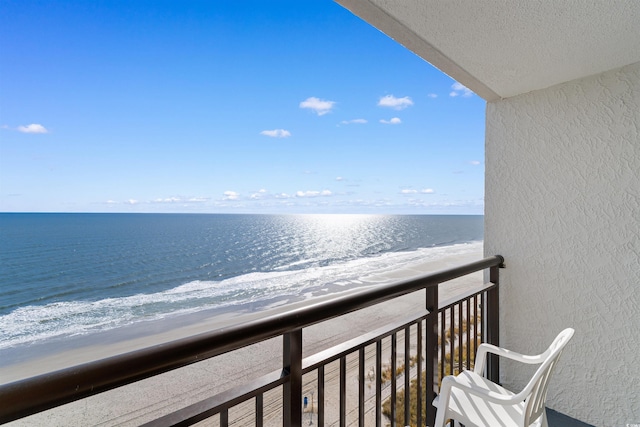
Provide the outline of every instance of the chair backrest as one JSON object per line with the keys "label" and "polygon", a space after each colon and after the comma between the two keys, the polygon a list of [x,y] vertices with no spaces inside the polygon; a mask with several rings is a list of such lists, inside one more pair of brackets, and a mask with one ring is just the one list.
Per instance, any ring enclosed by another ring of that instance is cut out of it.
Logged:
{"label": "chair backrest", "polygon": [[528,396],[525,401],[524,421],[524,425],[528,426],[542,415],[545,409],[545,405],[548,385],[551,376],[563,349],[575,332],[573,328],[567,328],[560,333],[546,351],[542,355],[545,359],[523,391]]}

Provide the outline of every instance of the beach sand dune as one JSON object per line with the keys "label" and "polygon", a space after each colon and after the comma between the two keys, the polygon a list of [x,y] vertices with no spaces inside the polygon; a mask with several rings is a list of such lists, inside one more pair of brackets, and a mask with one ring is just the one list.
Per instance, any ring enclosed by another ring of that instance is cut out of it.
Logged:
{"label": "beach sand dune", "polygon": [[[58,426],[81,425],[111,426],[115,425],[132,426],[141,424],[281,368],[282,352],[282,338],[278,337],[267,341],[191,365],[17,421],[9,425],[32,426]],[[46,372],[210,330],[242,320],[247,316],[262,316],[263,312],[246,314],[226,314],[193,324],[171,327],[167,325],[156,326],[154,330],[163,331],[143,336],[136,334],[118,340],[60,351],[53,354],[0,368],[0,381],[4,383]],[[424,308],[423,291],[385,303],[305,328],[303,334],[305,357],[380,327]],[[483,255],[478,251],[415,265],[380,275],[368,277],[364,286],[370,286],[456,266],[481,259]],[[333,425],[339,415],[339,370],[337,362],[326,367],[325,415],[328,425]],[[347,363],[348,424],[357,422],[358,356],[348,356]],[[440,285],[440,299],[447,299],[483,283],[483,274],[479,272]],[[281,390],[265,394],[265,425],[281,425]],[[315,373],[305,375],[303,393],[309,400],[304,418],[316,424],[317,397]],[[230,421],[236,426],[253,425],[254,402],[251,401],[230,410]],[[375,415],[375,383],[366,379],[365,392],[367,399],[366,425],[371,425]],[[369,372],[376,363],[372,349],[368,348],[365,372]],[[403,345],[399,345],[398,357],[402,357]],[[285,310],[285,306],[273,310]],[[218,422],[214,417],[213,426]]]}

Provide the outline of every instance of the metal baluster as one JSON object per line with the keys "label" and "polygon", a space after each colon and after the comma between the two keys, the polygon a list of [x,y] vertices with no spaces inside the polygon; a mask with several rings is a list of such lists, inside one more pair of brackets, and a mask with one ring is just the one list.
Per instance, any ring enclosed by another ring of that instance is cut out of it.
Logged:
{"label": "metal baluster", "polygon": [[340,410],[340,427],[346,427],[346,357],[343,355],[340,359],[340,392],[339,390],[340,398],[340,404],[339,402]]}
{"label": "metal baluster", "polygon": [[435,399],[438,378],[438,332],[438,284],[427,287],[425,291],[426,308],[429,312],[426,322],[426,388],[425,392],[427,404],[426,411],[426,424],[430,426],[434,426],[436,411],[431,402]]}
{"label": "metal baluster", "polygon": [[290,378],[284,383],[283,390],[283,408],[284,424],[287,426],[300,426],[302,422],[302,328],[283,334],[283,375],[287,375]]}
{"label": "metal baluster", "polygon": [[476,310],[475,297],[471,302],[471,307],[472,315],[474,318],[474,322],[473,326],[474,330],[474,334],[472,337],[472,357],[475,364],[475,355],[477,351],[477,340],[479,339],[481,332],[481,318],[478,317]]}
{"label": "metal baluster", "polygon": [[228,427],[228,409],[226,408],[220,412],[220,426],[223,427]]}
{"label": "metal baluster", "polygon": [[324,426],[324,411],[325,401],[324,397],[325,391],[325,380],[324,369],[325,365],[321,365],[318,369],[318,414],[317,418],[318,420],[318,424],[320,427]]}
{"label": "metal baluster", "polygon": [[417,403],[417,425],[423,426],[422,417],[423,392],[422,385],[422,362],[423,342],[422,344],[423,336],[422,330],[423,326],[423,322],[422,320],[417,323],[417,385],[416,389]]}
{"label": "metal baluster", "polygon": [[[487,317],[487,342],[494,345],[499,346],[499,266],[490,267],[490,281],[496,285],[496,286],[487,292],[487,305],[486,309]],[[499,358],[496,354],[491,354],[488,360],[489,363],[487,369],[487,378],[496,383],[499,383]]]}
{"label": "metal baluster", "polygon": [[445,329],[446,323],[446,310],[442,310],[440,314],[440,333],[439,337],[440,341],[440,382],[444,378],[445,374],[446,358],[445,359],[446,343],[446,333]]}
{"label": "metal baluster", "polygon": [[471,369],[471,333],[476,334],[475,324],[475,320],[474,322],[473,329],[471,323],[471,313],[470,306],[471,302],[470,299],[466,299],[466,311],[467,323],[466,346],[467,350],[466,355],[466,369]]}
{"label": "metal baluster", "polygon": [[365,405],[365,349],[363,346],[359,351],[359,401],[359,414],[358,412],[359,426],[364,427]]}
{"label": "metal baluster", "polygon": [[449,352],[450,358],[450,368],[449,375],[454,375],[454,365],[455,343],[455,335],[454,337],[455,329],[455,306],[451,306],[449,309],[449,324],[450,346]]}
{"label": "metal baluster", "polygon": [[397,388],[396,369],[397,347],[397,334],[395,331],[391,336],[391,425],[392,427],[396,426],[396,416]]}
{"label": "metal baluster", "polygon": [[407,326],[405,329],[405,351],[404,364],[405,364],[404,375],[404,424],[409,426],[411,417],[410,416],[410,405],[411,401],[410,396],[410,372],[411,368],[410,341],[410,330],[411,326]]}
{"label": "metal baluster", "polygon": [[376,374],[376,427],[381,427],[382,423],[382,404],[381,400],[382,388],[382,381],[381,377],[382,371],[382,339],[379,339],[376,343],[376,366],[375,370]]}
{"label": "metal baluster", "polygon": [[258,395],[257,395],[255,399],[255,411],[256,427],[262,427],[263,425],[263,412],[264,408],[263,399],[263,395],[262,393]]}
{"label": "metal baluster", "polygon": [[458,372],[462,372],[463,368],[463,333],[468,328],[463,327],[463,310],[462,301],[458,304],[458,364]]}
{"label": "metal baluster", "polygon": [[480,293],[480,311],[481,320],[480,325],[481,329],[480,338],[480,343],[486,342],[485,333],[485,322],[487,318],[486,313],[486,309],[485,311],[486,306],[485,301],[486,303],[485,297],[486,293],[482,293],[481,295]]}

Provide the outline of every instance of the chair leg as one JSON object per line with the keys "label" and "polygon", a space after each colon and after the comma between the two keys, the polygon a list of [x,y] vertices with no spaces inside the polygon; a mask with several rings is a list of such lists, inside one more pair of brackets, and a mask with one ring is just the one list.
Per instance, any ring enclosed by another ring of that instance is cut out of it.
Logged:
{"label": "chair leg", "polygon": [[434,423],[434,427],[445,427],[445,416],[446,410],[443,408],[439,408],[437,409],[436,418]]}

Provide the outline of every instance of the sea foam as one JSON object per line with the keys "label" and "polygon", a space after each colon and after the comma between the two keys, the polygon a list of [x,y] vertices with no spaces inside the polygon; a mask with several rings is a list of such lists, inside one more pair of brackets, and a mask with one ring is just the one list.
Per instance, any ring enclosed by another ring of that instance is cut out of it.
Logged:
{"label": "sea foam", "polygon": [[65,301],[20,307],[0,317],[3,334],[0,338],[0,349],[65,337],[109,330],[136,323],[217,308],[252,305],[256,308],[278,305],[288,298],[311,298],[315,295],[326,294],[332,285],[342,288],[350,288],[367,284],[367,277],[378,275],[428,261],[434,261],[450,256],[479,252],[482,248],[482,242],[424,248],[403,252],[389,252],[328,265],[321,265],[311,260],[298,262],[285,269],[267,272],[253,272],[217,281],[194,280],[161,292],[145,293],[116,298],[106,298],[93,301]]}

